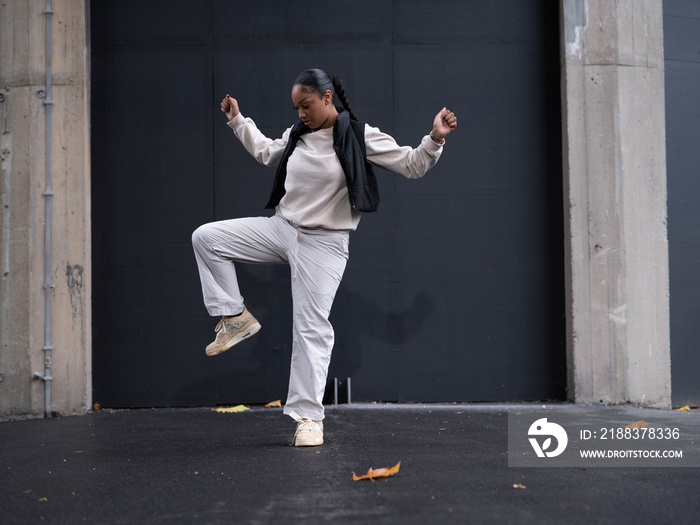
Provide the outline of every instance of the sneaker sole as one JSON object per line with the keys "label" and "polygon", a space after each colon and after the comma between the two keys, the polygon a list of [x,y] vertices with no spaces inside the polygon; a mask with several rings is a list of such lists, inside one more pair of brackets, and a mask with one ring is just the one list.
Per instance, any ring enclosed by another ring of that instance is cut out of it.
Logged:
{"label": "sneaker sole", "polygon": [[323,444],[323,440],[322,438],[319,442],[313,441],[315,442],[307,442],[296,440],[293,445],[296,447],[298,447],[319,446]]}
{"label": "sneaker sole", "polygon": [[261,325],[259,323],[255,323],[255,324],[251,326],[250,330],[244,333],[240,334],[235,338],[230,341],[226,346],[212,351],[206,351],[206,355],[209,356],[219,355],[239,343],[257,333],[261,329]]}

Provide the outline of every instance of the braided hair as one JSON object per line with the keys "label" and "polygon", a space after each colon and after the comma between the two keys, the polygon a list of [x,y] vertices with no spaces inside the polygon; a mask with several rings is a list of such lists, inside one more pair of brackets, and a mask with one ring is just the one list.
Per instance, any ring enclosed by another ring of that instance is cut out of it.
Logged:
{"label": "braided hair", "polygon": [[336,76],[329,76],[325,71],[318,69],[309,69],[300,74],[293,84],[301,86],[303,92],[314,92],[321,95],[330,89],[333,96],[333,102],[336,108],[339,112],[344,110],[347,111],[352,120],[358,120],[349,103],[342,80]]}

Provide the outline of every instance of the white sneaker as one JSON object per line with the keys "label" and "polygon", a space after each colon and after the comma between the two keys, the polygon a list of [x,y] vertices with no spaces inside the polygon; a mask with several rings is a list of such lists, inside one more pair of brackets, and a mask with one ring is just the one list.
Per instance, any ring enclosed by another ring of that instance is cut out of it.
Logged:
{"label": "white sneaker", "polygon": [[307,418],[300,417],[296,413],[292,412],[291,416],[297,421],[297,428],[291,444],[298,447],[305,446],[318,446],[323,444],[323,422],[311,420]]}

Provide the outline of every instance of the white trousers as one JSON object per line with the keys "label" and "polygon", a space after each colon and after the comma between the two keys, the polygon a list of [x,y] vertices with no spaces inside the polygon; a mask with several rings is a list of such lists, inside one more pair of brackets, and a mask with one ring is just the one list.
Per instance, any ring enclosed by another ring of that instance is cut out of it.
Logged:
{"label": "white trousers", "polygon": [[334,340],[334,332],[329,320],[330,311],[348,259],[349,233],[298,228],[279,215],[272,216],[226,220],[203,225],[193,232],[192,240],[201,280],[205,306],[211,316],[234,315],[242,311],[244,303],[239,287],[234,262],[290,265],[293,306],[293,341],[288,395],[284,410],[285,414],[295,413],[313,420],[322,420],[324,416],[323,398]]}

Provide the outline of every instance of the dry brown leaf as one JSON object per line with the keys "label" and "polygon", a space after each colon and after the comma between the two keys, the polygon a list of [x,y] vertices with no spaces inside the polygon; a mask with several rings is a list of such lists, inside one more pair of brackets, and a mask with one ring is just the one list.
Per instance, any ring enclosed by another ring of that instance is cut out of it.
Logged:
{"label": "dry brown leaf", "polygon": [[648,427],[648,425],[645,421],[641,420],[630,424],[625,427],[628,429],[639,429]]}
{"label": "dry brown leaf", "polygon": [[269,408],[276,407],[282,407],[281,400],[276,400],[266,404],[265,407]]}
{"label": "dry brown leaf", "polygon": [[386,468],[374,469],[370,468],[366,474],[362,476],[357,476],[353,471],[353,480],[355,481],[367,479],[374,481],[374,479],[384,478],[392,476],[399,472],[401,462],[399,461],[394,467],[390,468]]}
{"label": "dry brown leaf", "polygon": [[99,403],[95,402],[92,407],[94,411],[99,411],[101,409],[101,405]]}

